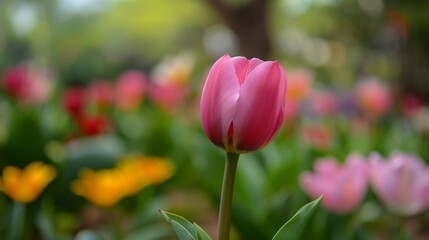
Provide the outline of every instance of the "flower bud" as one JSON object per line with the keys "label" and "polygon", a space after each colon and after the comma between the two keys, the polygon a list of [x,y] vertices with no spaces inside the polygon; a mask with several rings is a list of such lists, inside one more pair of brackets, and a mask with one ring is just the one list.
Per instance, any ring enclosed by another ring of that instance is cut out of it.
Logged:
{"label": "flower bud", "polygon": [[265,146],[273,137],[283,122],[286,86],[286,76],[284,71],[277,61],[264,61],[254,58],[250,60],[243,57],[236,57],[232,58],[226,55],[216,61],[212,67],[209,73],[202,92],[200,108],[202,125],[205,132],[209,138],[213,143],[229,152],[242,153],[259,149]]}

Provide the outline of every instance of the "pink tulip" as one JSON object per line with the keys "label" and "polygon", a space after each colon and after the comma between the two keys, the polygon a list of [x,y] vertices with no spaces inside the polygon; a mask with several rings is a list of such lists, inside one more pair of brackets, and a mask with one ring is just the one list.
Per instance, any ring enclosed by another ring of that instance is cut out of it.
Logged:
{"label": "pink tulip", "polygon": [[106,81],[100,80],[96,81],[94,81],[90,83],[87,87],[86,92],[88,94],[88,98],[89,102],[93,104],[97,107],[103,109],[111,105],[113,101],[113,87],[111,83]]}
{"label": "pink tulip", "polygon": [[422,100],[417,97],[413,95],[407,95],[403,98],[402,105],[402,110],[405,116],[411,118],[413,118],[424,106],[424,104]]}
{"label": "pink tulip", "polygon": [[173,111],[181,107],[185,99],[190,92],[190,88],[186,86],[167,86],[163,85],[151,84],[149,88],[150,92],[150,96],[154,103],[163,109],[169,111]]}
{"label": "pink tulip", "polygon": [[382,116],[390,110],[392,103],[392,98],[391,93],[387,86],[382,83],[376,78],[369,78],[360,82],[357,86],[356,90],[356,94],[357,102],[359,106],[365,114],[372,118],[376,118]]}
{"label": "pink tulip", "polygon": [[19,102],[25,105],[33,104],[38,103],[45,101],[48,97],[51,91],[52,87],[52,83],[47,74],[43,72],[35,70],[26,65],[21,65],[10,68],[5,70],[3,77],[5,90],[14,98]]}
{"label": "pink tulip", "polygon": [[301,130],[301,134],[303,139],[308,143],[313,146],[320,149],[327,149],[331,147],[333,145],[334,141],[334,135],[333,131],[329,128],[325,126],[321,125],[307,125],[309,126],[304,125]]}
{"label": "pink tulip", "polygon": [[202,92],[200,108],[202,125],[205,132],[209,138],[213,143],[229,152],[240,153],[257,150],[268,144],[283,122],[284,116],[285,93],[286,89],[286,76],[284,71],[277,61],[264,61],[254,58],[250,60],[243,57],[236,57],[232,58],[226,55],[216,61],[210,70]]}
{"label": "pink tulip", "polygon": [[133,109],[137,107],[143,99],[147,88],[147,77],[142,73],[138,71],[127,71],[120,76],[115,88],[116,94],[116,102],[118,107],[125,110]]}
{"label": "pink tulip", "polygon": [[85,104],[85,96],[84,89],[80,87],[74,87],[65,90],[62,97],[62,104],[64,108],[71,116],[76,117],[82,116],[84,112]]}
{"label": "pink tulip", "polygon": [[294,121],[297,117],[298,118],[300,111],[300,106],[299,104],[292,101],[288,101],[286,98],[285,106],[284,111],[285,109],[285,121],[286,123],[290,123]]}
{"label": "pink tulip", "polygon": [[312,87],[313,77],[312,73],[305,69],[296,69],[292,71],[288,71],[288,77],[287,98],[287,102],[291,101],[295,103],[299,103],[305,99],[309,94],[311,90]]}
{"label": "pink tulip", "polygon": [[301,175],[300,180],[301,185],[304,191],[314,199],[318,198],[321,195],[323,195],[322,206],[331,211],[339,213],[345,213],[350,212],[358,206],[366,192],[368,179],[366,160],[362,156],[355,154],[350,154],[345,164],[342,168],[334,158],[326,158],[318,160],[315,164],[315,173],[305,172]]}
{"label": "pink tulip", "polygon": [[317,115],[324,116],[328,116],[334,114],[338,111],[339,107],[339,103],[336,97],[331,91],[327,90],[317,90],[312,93],[312,95],[310,99],[310,105],[311,111]]}
{"label": "pink tulip", "polygon": [[173,111],[180,108],[191,91],[190,90],[190,82],[195,63],[195,56],[190,52],[184,52],[174,56],[170,56],[163,59],[155,68],[152,75],[153,81],[149,88],[149,94],[154,103],[163,109],[169,111]]}
{"label": "pink tulip", "polygon": [[429,207],[429,169],[417,156],[397,152],[391,155],[388,161],[383,160],[381,156],[375,153],[371,155],[369,159],[370,165],[370,174],[372,186],[378,196],[386,205],[391,211],[401,215],[408,216],[414,215],[424,210]]}

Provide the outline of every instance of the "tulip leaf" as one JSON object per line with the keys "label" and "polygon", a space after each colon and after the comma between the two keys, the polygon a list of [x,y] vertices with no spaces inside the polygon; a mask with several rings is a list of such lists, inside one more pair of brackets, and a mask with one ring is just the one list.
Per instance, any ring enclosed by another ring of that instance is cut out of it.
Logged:
{"label": "tulip leaf", "polygon": [[298,239],[298,238],[308,221],[320,204],[322,200],[322,196],[317,199],[305,205],[297,211],[297,213],[287,222],[282,226],[272,239],[273,240],[294,240]]}
{"label": "tulip leaf", "polygon": [[194,223],[195,227],[197,231],[196,236],[197,240],[212,240],[212,239],[198,224]]}
{"label": "tulip leaf", "polygon": [[180,240],[196,240],[195,236],[197,232],[196,226],[184,218],[178,215],[170,213],[160,210],[161,213],[164,218],[172,227],[176,234],[179,239]]}

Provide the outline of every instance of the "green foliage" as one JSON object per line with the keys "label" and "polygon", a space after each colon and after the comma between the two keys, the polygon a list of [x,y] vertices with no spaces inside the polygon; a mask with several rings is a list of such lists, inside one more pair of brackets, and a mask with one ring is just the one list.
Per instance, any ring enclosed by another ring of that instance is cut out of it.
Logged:
{"label": "green foliage", "polygon": [[195,223],[193,224],[184,218],[178,215],[166,212],[161,210],[162,211],[160,211],[165,220],[171,225],[176,234],[179,239],[180,240],[211,240],[211,239],[207,233],[200,227]]}
{"label": "green foliage", "polygon": [[280,228],[273,238],[273,240],[294,240],[299,239],[300,234],[304,229],[307,223],[322,201],[322,197],[321,197],[307,204],[300,209],[298,211],[287,223]]}

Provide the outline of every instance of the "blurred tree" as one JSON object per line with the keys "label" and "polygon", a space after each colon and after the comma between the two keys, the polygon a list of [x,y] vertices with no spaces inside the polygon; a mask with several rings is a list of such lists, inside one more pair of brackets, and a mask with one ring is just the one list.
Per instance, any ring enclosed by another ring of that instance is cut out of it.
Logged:
{"label": "blurred tree", "polygon": [[429,64],[429,23],[428,19],[429,5],[429,1],[423,0],[417,0],[412,2],[404,1],[385,1],[388,5],[387,18],[388,23],[393,30],[401,37],[402,43],[400,54],[401,71],[400,80],[400,87],[403,93],[407,93],[415,95],[429,103],[429,68],[427,67]]}
{"label": "blurred tree", "polygon": [[270,0],[249,0],[237,1],[215,0],[205,0],[223,19],[228,27],[235,33],[239,41],[241,54],[249,58],[256,57],[266,59],[271,49],[270,39],[269,34],[268,11],[267,11]]}

